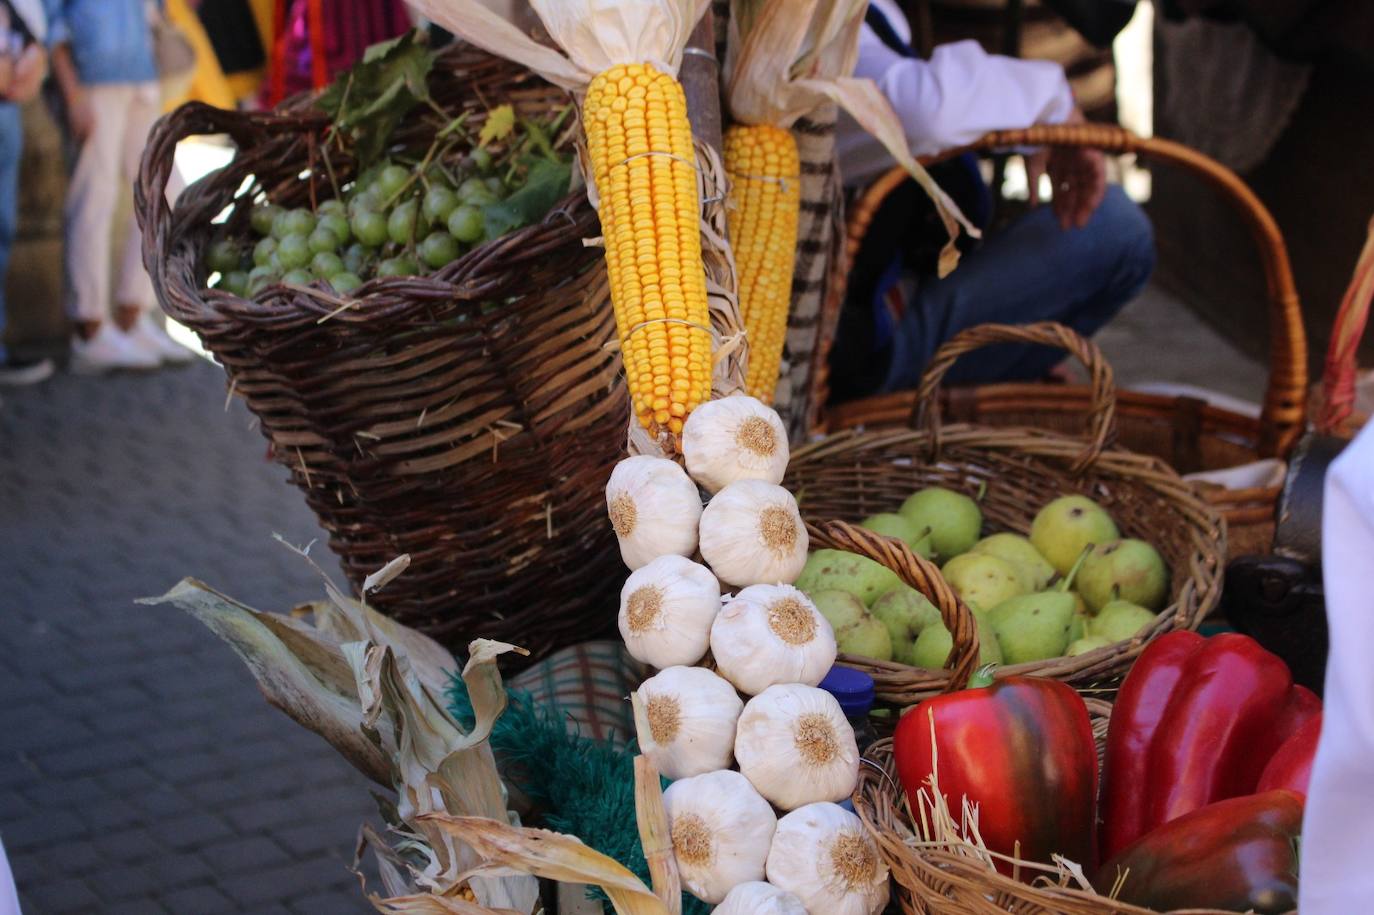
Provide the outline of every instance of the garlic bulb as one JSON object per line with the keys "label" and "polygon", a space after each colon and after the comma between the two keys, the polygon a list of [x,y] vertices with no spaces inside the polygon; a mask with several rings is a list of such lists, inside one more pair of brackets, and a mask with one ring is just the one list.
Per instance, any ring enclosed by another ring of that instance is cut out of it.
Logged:
{"label": "garlic bulb", "polygon": [[683,884],[694,896],[708,903],[719,903],[735,885],[762,880],[777,820],[771,807],[737,771],[719,770],[672,782],[663,795],[675,857]]}
{"label": "garlic bulb", "polygon": [[779,819],[766,865],[767,879],[772,884],[795,895],[809,912],[830,915],[877,915],[885,906],[889,898],[888,870],[857,816],[833,803],[817,803],[804,806]]}
{"label": "garlic bulb", "polygon": [[766,799],[781,809],[790,810],[818,801],[838,802],[851,795],[858,781],[859,757],[854,732],[835,697],[825,690],[798,684],[782,684],[769,687],[746,704],[738,720],[735,751],[740,770]]}
{"label": "garlic bulb", "polygon": [[709,492],[714,493],[731,483],[743,479],[757,479],[778,485],[783,478],[790,457],[785,426],[776,412],[755,398],[744,395],[736,395],[707,402],[697,407],[688,418],[682,431],[682,448],[687,470],[691,477]]}
{"label": "garlic bulb", "polygon": [[799,576],[807,557],[809,539],[793,496],[785,488],[760,480],[740,480],[726,486],[710,500],[700,518],[700,547],[703,558],[722,581],[741,587],[761,583],[791,583]]}
{"label": "garlic bulb", "polygon": [[659,557],[631,574],[621,590],[618,620],[619,630],[629,652],[635,659],[660,669],[678,665],[691,665],[700,660],[709,646],[710,626],[721,606],[720,584],[706,567],[674,554]]}
{"label": "garlic bulb", "polygon": [[723,679],[705,668],[673,666],[644,681],[638,691],[643,709],[639,738],[642,751],[667,778],[678,779],[728,767],[731,763],[737,723],[743,704],[732,686]]}
{"label": "garlic bulb", "polygon": [[626,458],[618,463],[611,474],[606,490],[608,513],[618,538],[623,561],[632,570],[639,569],[654,559],[669,554],[689,556],[697,549],[697,530],[702,508],[699,492],[682,468],[671,460],[642,455]]}
{"label": "garlic bulb", "polygon": [[816,686],[834,664],[837,650],[835,635],[830,624],[804,593],[789,585],[755,585],[743,589],[725,604],[712,625],[710,640],[713,656],[720,674],[746,695],[757,695],[774,684],[793,683]]}
{"label": "garlic bulb", "polygon": [[807,910],[795,895],[779,889],[764,881],[754,881],[737,885],[725,897],[721,904],[713,910],[712,915],[808,915]]}

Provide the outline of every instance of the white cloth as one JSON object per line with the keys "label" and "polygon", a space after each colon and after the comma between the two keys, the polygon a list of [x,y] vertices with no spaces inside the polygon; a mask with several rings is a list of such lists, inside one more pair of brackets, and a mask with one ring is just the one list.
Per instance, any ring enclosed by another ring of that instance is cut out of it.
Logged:
{"label": "white cloth", "polygon": [[[121,192],[136,180],[141,156],[151,127],[160,113],[161,94],[158,82],[93,84],[86,87],[96,124],[81,148],[68,190],[66,205],[66,256],[69,290],[68,313],[76,321],[102,321],[108,316],[111,303],[111,251],[113,223],[119,207]],[[131,209],[118,269],[119,279],[112,304],[136,305],[147,310],[155,304],[152,285],[141,260],[141,235]]]}
{"label": "white cloth", "polygon": [[9,0],[17,15],[23,20],[25,26],[37,42],[44,43],[47,35],[47,15],[41,0]]}
{"label": "white cloth", "polygon": [[1369,588],[1368,567],[1374,552],[1374,422],[1351,443],[1329,469],[1325,484],[1322,541],[1325,598],[1330,640],[1325,682],[1323,726],[1309,787],[1301,843],[1299,911],[1304,915],[1344,915],[1365,910],[1374,894],[1374,868],[1369,867],[1370,848],[1374,848],[1374,692],[1374,667],[1370,657],[1374,639],[1374,592]]}
{"label": "white cloth", "polygon": [[[972,39],[936,47],[930,60],[905,57],[888,48],[866,23],[861,31],[855,76],[874,80],[902,121],[913,154],[924,155],[967,144],[990,130],[1023,128],[1036,124],[1063,122],[1073,110],[1074,98],[1062,66],[1054,62],[1021,60],[987,53]],[[841,115],[835,144],[846,186],[865,184],[895,164],[881,144],[862,130],[849,116]],[[871,0],[871,6],[879,11],[903,40],[910,43],[910,27],[894,0]]]}
{"label": "white cloth", "polygon": [[11,869],[2,842],[0,842],[0,915],[20,915],[20,910],[17,891]]}

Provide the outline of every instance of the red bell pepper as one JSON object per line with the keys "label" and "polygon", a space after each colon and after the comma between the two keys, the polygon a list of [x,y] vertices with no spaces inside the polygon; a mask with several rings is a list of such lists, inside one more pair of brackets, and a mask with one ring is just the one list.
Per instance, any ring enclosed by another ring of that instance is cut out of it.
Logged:
{"label": "red bell pepper", "polygon": [[1308,720],[1272,756],[1261,775],[1256,789],[1257,793],[1277,789],[1288,789],[1306,797],[1313,763],[1322,727],[1322,717],[1320,712]]}
{"label": "red bell pepper", "polygon": [[1293,688],[1289,671],[1283,661],[1246,636],[1225,633],[1208,639],[1182,630],[1162,636],[1146,648],[1123,683],[1110,720],[1104,769],[1102,857],[1107,859],[1153,828],[1216,801],[1253,793],[1264,767],[1285,738],[1313,713],[1315,696],[1301,687]]}
{"label": "red bell pepper", "polygon": [[[914,810],[920,806],[917,797],[932,769],[933,750],[938,749],[938,784],[956,818],[964,797],[978,805],[978,831],[989,850],[1031,861],[1050,862],[1052,854],[1061,854],[1092,872],[1096,859],[1094,802],[1097,790],[1097,755],[1087,709],[1078,693],[1061,682],[1027,677],[1009,677],[993,683],[981,670],[966,690],[925,700],[901,717],[893,739],[897,771]],[[998,868],[1010,873],[1011,865],[998,861]]]}
{"label": "red bell pepper", "polygon": [[1298,880],[1298,842],[1303,812],[1303,800],[1291,791],[1279,790],[1215,802],[1162,825],[1132,843],[1101,867],[1095,882],[1099,892],[1108,893],[1121,880],[1118,900],[1160,911],[1183,909],[1216,909],[1262,913],[1284,913],[1296,908]]}

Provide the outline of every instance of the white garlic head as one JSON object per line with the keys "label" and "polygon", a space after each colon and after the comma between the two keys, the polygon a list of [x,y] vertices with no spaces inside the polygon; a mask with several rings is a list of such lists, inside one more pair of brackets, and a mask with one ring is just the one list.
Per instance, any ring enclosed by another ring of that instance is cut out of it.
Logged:
{"label": "white garlic head", "polygon": [[713,493],[738,480],[755,479],[778,485],[784,477],[789,458],[789,448],[785,426],[776,412],[755,398],[741,394],[710,401],[697,407],[688,418],[682,431],[682,449],[688,473],[707,491]]}
{"label": "white garlic head", "polygon": [[680,779],[728,767],[731,763],[737,723],[743,704],[731,685],[715,673],[700,667],[673,666],[644,681],[637,691],[643,712],[638,734],[641,750],[663,775],[671,779]]}
{"label": "white garlic head", "polygon": [[741,774],[731,770],[719,770],[675,781],[663,793],[676,862],[685,888],[700,900],[717,904],[736,886],[742,883],[762,880],[777,821],[772,809]]}
{"label": "white garlic head", "polygon": [[636,659],[659,669],[697,663],[708,649],[711,624],[721,607],[720,584],[706,567],[679,555],[671,554],[656,558],[630,575],[621,591],[618,621],[620,633],[630,654]]}
{"label": "white garlic head", "polygon": [[781,486],[760,480],[740,480],[726,486],[711,498],[700,518],[700,547],[703,558],[722,581],[741,587],[761,583],[791,583],[799,576],[807,558],[809,539],[794,497]]}
{"label": "white garlic head", "polygon": [[712,624],[710,644],[719,673],[747,695],[757,695],[775,684],[792,683],[814,686],[828,673],[836,658],[837,646],[832,626],[803,592],[789,585],[752,585],[727,601]]}
{"label": "white garlic head", "polygon": [[698,525],[702,510],[699,492],[682,467],[668,459],[641,455],[627,458],[619,462],[612,472],[606,490],[608,513],[619,542],[622,559],[631,570],[639,569],[658,557],[666,555],[690,556],[697,548]]}
{"label": "white garlic head", "polygon": [[834,696],[825,690],[798,684],[780,684],[769,687],[746,704],[737,724],[735,754],[740,770],[766,799],[781,809],[790,810],[819,801],[837,802],[852,795],[858,780],[859,758],[854,731]]}
{"label": "white garlic head", "polygon": [[888,870],[871,838],[856,815],[832,803],[806,804],[779,819],[766,866],[768,882],[795,895],[809,912],[830,915],[878,915],[889,899]]}
{"label": "white garlic head", "polygon": [[721,904],[712,911],[712,915],[808,915],[807,910],[796,896],[764,881],[750,881],[736,886],[727,894]]}

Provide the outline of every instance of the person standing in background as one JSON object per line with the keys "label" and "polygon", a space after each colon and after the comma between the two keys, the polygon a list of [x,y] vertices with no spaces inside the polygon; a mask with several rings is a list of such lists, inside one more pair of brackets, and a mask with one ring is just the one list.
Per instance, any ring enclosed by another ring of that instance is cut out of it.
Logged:
{"label": "person standing in background", "polygon": [[5,323],[5,288],[10,253],[17,227],[18,183],[23,134],[20,105],[36,96],[47,70],[47,57],[44,46],[48,28],[48,13],[41,0],[0,0],[0,384],[15,385],[38,383],[53,374],[52,360],[25,361],[8,353],[2,339]]}
{"label": "person standing in background", "polygon": [[72,342],[72,371],[95,374],[115,369],[150,369],[164,363],[185,363],[195,356],[170,338],[149,314],[155,302],[152,284],[141,261],[141,236],[131,211],[114,291],[114,321],[107,320],[111,301],[111,234],[122,191],[135,181],[147,136],[162,107],[152,36],[152,17],[162,14],[154,0],[52,0],[57,8],[51,26],[52,67],[76,155],[67,197],[65,257],[69,284],[69,313],[77,329]]}

